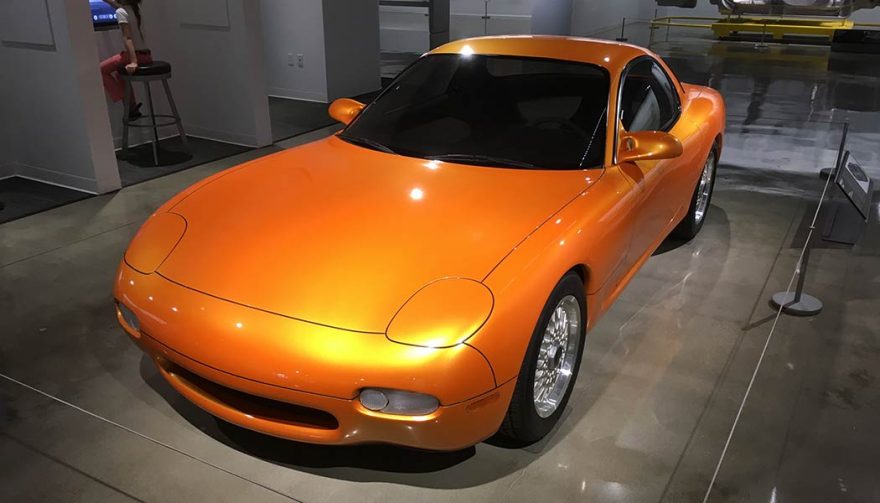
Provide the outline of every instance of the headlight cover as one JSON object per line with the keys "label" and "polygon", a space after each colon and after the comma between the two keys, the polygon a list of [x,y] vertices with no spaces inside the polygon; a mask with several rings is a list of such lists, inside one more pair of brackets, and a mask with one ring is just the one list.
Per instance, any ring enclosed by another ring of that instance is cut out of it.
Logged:
{"label": "headlight cover", "polygon": [[478,281],[461,278],[448,278],[432,282],[421,289],[409,299],[393,318],[386,332],[387,337],[394,342],[422,347],[439,348],[451,347],[460,344],[469,338],[486,322],[493,308],[494,299],[490,290]]}
{"label": "headlight cover", "polygon": [[174,213],[157,213],[148,219],[135,236],[125,254],[125,262],[140,273],[147,274],[153,273],[171,253],[185,233],[187,224],[183,217]]}

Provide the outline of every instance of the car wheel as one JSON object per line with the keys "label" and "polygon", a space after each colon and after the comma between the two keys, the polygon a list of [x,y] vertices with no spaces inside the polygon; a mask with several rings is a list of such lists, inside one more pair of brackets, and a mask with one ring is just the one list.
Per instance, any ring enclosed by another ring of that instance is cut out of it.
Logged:
{"label": "car wheel", "polygon": [[689,240],[695,237],[699,232],[704,222],[709,209],[714,186],[715,176],[717,168],[717,149],[713,147],[704,163],[700,178],[693,194],[688,213],[673,231],[672,236],[679,239]]}
{"label": "car wheel", "polygon": [[580,366],[585,338],[586,310],[583,282],[576,273],[570,272],[561,279],[552,292],[540,315],[524,358],[508,411],[500,431],[503,436],[522,444],[532,443],[544,437],[557,423],[571,394]]}

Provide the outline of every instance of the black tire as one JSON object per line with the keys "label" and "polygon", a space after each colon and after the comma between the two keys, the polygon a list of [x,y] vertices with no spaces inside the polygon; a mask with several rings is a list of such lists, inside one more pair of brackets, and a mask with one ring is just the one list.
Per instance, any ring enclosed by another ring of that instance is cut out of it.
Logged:
{"label": "black tire", "polygon": [[717,146],[713,146],[706,161],[713,160],[711,169],[712,171],[711,180],[709,184],[709,191],[708,198],[702,218],[698,218],[697,211],[697,203],[700,190],[700,180],[697,181],[687,215],[684,218],[672,232],[671,236],[676,239],[683,240],[691,240],[698,234],[704,223],[710,207],[717,171],[718,159],[717,150]]}
{"label": "black tire", "polygon": [[[564,411],[575,384],[581,362],[585,342],[586,312],[585,295],[583,281],[575,272],[569,272],[559,282],[551,293],[540,315],[524,358],[507,414],[498,433],[517,444],[526,445],[538,441],[553,429]],[[535,372],[538,361],[538,357],[546,326],[558,304],[567,296],[573,296],[577,301],[580,312],[580,328],[578,336],[578,342],[572,374],[562,399],[552,414],[545,418],[540,417],[536,409],[534,397]]]}

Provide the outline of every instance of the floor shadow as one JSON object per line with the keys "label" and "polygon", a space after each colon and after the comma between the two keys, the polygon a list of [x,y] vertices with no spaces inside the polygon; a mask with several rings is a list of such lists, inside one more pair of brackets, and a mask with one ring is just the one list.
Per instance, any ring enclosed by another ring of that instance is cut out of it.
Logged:
{"label": "floor shadow", "polygon": [[681,247],[687,244],[689,240],[674,238],[670,236],[665,239],[655,251],[651,256],[658,256],[668,252],[672,251]]}
{"label": "floor shadow", "polygon": [[221,420],[217,419],[218,428],[235,447],[254,456],[281,465],[300,468],[355,468],[394,473],[432,473],[452,467],[474,456],[475,447],[453,452],[431,452],[380,444],[372,444],[349,446],[326,446],[301,443],[275,438],[245,429]]}
{"label": "floor shadow", "polygon": [[313,131],[331,125],[335,122],[328,114],[328,104],[324,103],[270,96],[268,99],[273,139],[276,142]]}
{"label": "floor shadow", "polygon": [[92,194],[45,183],[34,180],[14,176],[0,180],[0,224],[91,197]]}
{"label": "floor shadow", "polygon": [[158,145],[159,159],[159,165],[155,164],[151,142],[130,148],[127,152],[121,150],[116,153],[121,181],[124,187],[184,170],[203,164],[236,155],[253,149],[249,147],[193,137],[188,137],[189,151],[185,149],[179,137],[172,137],[160,141]]}
{"label": "floor shadow", "polygon": [[[658,256],[677,249],[690,243],[692,240],[677,238],[669,235],[658,247],[652,255],[653,256]],[[710,205],[710,213],[719,212],[724,211],[716,206]]]}
{"label": "floor shadow", "polygon": [[125,162],[136,168],[143,168],[166,167],[189,162],[193,159],[193,155],[184,151],[176,150],[171,150],[167,146],[160,143],[160,148],[157,149],[157,157],[159,161],[157,165],[153,156],[151,144],[140,145],[131,149],[126,153],[120,151],[117,155],[117,160]]}

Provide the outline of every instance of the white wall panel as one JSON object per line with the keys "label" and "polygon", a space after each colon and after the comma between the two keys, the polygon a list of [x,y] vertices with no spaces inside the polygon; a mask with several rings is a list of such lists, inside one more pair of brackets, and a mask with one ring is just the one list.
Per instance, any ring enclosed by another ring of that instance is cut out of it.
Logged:
{"label": "white wall panel", "polygon": [[150,45],[157,58],[169,61],[173,68],[172,88],[187,132],[211,139],[253,146],[263,146],[271,143],[271,134],[266,87],[260,7],[260,2],[255,0],[199,0],[203,8],[224,9],[228,6],[229,28],[209,25],[217,18],[193,16],[187,9],[181,10],[177,0],[154,0],[143,8],[162,8],[164,14],[159,25],[145,23]]}
{"label": "white wall panel", "polygon": [[0,40],[4,43],[37,45],[46,46],[54,46],[55,42],[47,0],[2,0],[0,4]]}
{"label": "white wall panel", "polygon": [[33,39],[10,45],[6,43],[0,45],[0,67],[15,70],[4,73],[0,81],[0,155],[0,162],[8,174],[11,170],[18,174],[91,192],[106,192],[119,188],[120,184],[98,66],[99,61],[87,2],[78,0],[29,0],[33,4],[49,9],[54,41],[53,50],[46,50],[45,44],[34,44]]}
{"label": "white wall panel", "polygon": [[217,28],[230,28],[229,4],[227,0],[183,0],[174,2],[177,13],[178,20],[181,25],[186,25]]}

